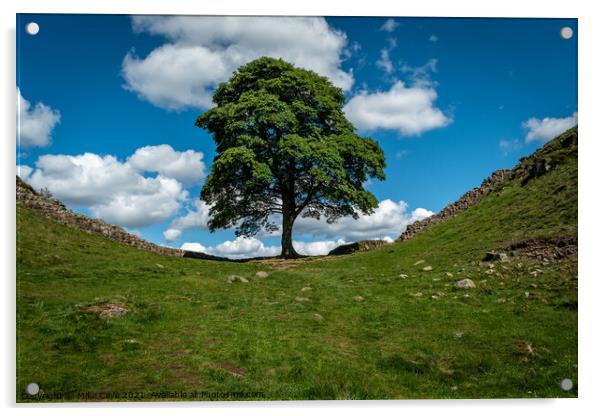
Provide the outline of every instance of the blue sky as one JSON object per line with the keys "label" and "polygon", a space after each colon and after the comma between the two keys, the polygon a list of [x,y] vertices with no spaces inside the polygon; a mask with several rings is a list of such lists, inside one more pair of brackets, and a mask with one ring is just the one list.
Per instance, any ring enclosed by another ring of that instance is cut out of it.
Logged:
{"label": "blue sky", "polygon": [[[209,134],[193,125],[196,117],[207,109],[209,96],[216,83],[226,80],[234,67],[257,54],[280,56],[331,78],[335,84],[344,89],[348,100],[345,110],[360,132],[377,140],[386,153],[386,182],[371,181],[366,185],[382,203],[376,214],[357,223],[343,222],[321,233],[319,224],[300,223],[294,237],[299,242],[316,243],[304,251],[317,255],[339,242],[360,238],[396,237],[405,223],[439,210],[482,181],[494,170],[511,167],[562,129],[577,123],[577,19],[514,19],[376,18],[337,17],[294,20],[274,18],[267,24],[248,19],[132,17],[120,15],[22,15],[17,15],[17,86],[20,91],[21,145],[18,152],[22,175],[35,186],[46,187],[75,210],[118,223],[156,243],[177,246],[193,242],[216,254],[239,256],[273,253],[279,242],[278,236],[260,236],[262,241],[235,241],[232,229],[210,234],[203,225],[206,218],[197,201],[204,176],[185,178],[182,170],[204,166],[205,176],[210,170],[215,146]],[[164,234],[181,217],[191,214],[180,223],[178,238],[168,242]],[[33,21],[39,24],[39,34],[30,36],[23,27]],[[570,27],[573,33],[569,40],[561,36],[562,27]],[[77,158],[86,153],[94,156]]]}

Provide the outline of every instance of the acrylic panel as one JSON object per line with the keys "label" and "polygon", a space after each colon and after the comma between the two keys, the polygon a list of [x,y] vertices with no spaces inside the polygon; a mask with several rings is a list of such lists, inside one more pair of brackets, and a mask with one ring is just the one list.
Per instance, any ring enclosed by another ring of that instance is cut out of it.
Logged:
{"label": "acrylic panel", "polygon": [[577,19],[516,18],[152,16],[53,14],[17,14],[17,22],[17,402],[418,399],[577,397],[577,338]]}

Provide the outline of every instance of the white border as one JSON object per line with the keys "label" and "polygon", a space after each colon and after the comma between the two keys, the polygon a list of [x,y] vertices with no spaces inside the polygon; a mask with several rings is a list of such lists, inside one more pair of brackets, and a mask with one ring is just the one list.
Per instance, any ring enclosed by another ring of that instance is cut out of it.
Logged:
{"label": "white border", "polygon": [[498,414],[506,416],[510,413],[545,413],[549,415],[588,414],[599,408],[600,353],[602,349],[599,323],[602,288],[598,256],[600,228],[597,199],[602,185],[600,180],[601,134],[595,127],[600,119],[601,73],[599,43],[602,38],[602,20],[592,1],[553,1],[529,2],[524,0],[486,1],[464,0],[426,0],[410,2],[375,0],[354,3],[348,1],[305,0],[291,4],[284,1],[266,0],[235,1],[137,0],[23,0],[12,2],[5,0],[0,2],[3,40],[0,71],[3,91],[0,107],[3,128],[2,153],[2,214],[1,263],[4,267],[2,296],[2,374],[0,378],[1,405],[9,410],[6,414],[29,413],[39,409],[49,415],[81,415],[81,405],[18,406],[14,404],[15,316],[15,287],[14,278],[15,256],[14,190],[15,166],[15,13],[108,13],[141,14],[323,15],[508,17],[579,17],[579,122],[580,136],[579,165],[579,243],[580,249],[579,280],[579,399],[551,400],[527,400],[340,402],[175,403],[171,404],[92,404],[84,406],[86,414],[97,415],[109,413],[117,415],[128,414],[161,415],[174,412],[190,414],[210,413],[280,414],[285,410],[288,414],[325,413],[340,410],[348,414],[363,414],[375,407],[379,414],[443,413],[447,415]]}

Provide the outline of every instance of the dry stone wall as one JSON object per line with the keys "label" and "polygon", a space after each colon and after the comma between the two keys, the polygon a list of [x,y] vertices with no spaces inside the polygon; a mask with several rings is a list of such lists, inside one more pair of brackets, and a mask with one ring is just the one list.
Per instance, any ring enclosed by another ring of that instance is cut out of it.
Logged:
{"label": "dry stone wall", "polygon": [[73,227],[78,228],[89,233],[101,235],[111,240],[127,245],[159,254],[180,257],[189,257],[205,259],[213,259],[226,260],[226,259],[201,253],[191,252],[157,245],[127,232],[120,227],[110,224],[98,219],[94,219],[74,212],[70,210],[61,202],[49,197],[44,196],[37,192],[17,176],[16,179],[16,199],[18,203],[60,223]]}

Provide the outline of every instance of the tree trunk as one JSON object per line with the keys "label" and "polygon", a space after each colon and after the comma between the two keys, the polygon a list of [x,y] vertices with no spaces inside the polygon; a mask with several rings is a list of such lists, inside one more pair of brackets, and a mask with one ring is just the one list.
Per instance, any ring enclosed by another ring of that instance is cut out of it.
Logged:
{"label": "tree trunk", "polygon": [[294,258],[298,258],[299,254],[295,250],[292,244],[292,232],[295,216],[287,209],[283,209],[283,220],[282,229],[281,246],[282,250],[281,253],[281,257],[287,259]]}

